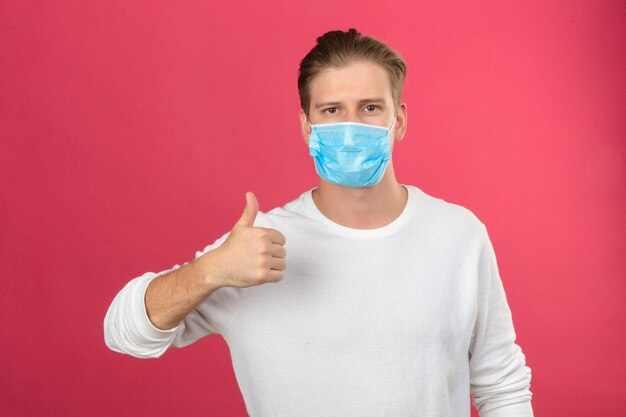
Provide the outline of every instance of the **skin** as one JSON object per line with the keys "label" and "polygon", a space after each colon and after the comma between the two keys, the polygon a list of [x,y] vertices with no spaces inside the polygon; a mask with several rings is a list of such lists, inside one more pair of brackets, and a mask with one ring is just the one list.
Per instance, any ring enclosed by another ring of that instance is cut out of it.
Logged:
{"label": "skin", "polygon": [[[220,246],[178,269],[153,279],[146,290],[145,303],[148,317],[155,327],[162,329],[173,329],[192,310],[216,290],[225,286],[244,287],[282,281],[286,262],[285,237],[279,230],[253,226],[259,207],[255,194],[249,191],[246,195],[246,207],[225,242]],[[392,152],[394,143],[403,139],[406,128],[406,104],[402,103],[397,110],[393,103],[390,81],[385,69],[380,65],[369,62],[356,62],[341,68],[327,68],[315,76],[311,83],[311,105],[310,110],[311,124],[349,121],[374,124],[387,127],[391,126],[396,111],[396,123],[390,134],[390,148]],[[313,200],[321,212],[329,219],[343,226],[359,229],[369,229],[381,227],[391,222],[401,214],[408,200],[407,190],[396,181],[391,159],[379,184],[364,188],[340,186],[320,178],[320,186],[313,191]],[[305,112],[300,108],[300,116],[303,138],[308,147],[310,131]],[[370,98],[382,98],[382,103],[360,102]],[[338,103],[317,108],[317,103]]]}
{"label": "skin", "polygon": [[[311,125],[336,122],[358,122],[388,127],[392,125],[396,113],[394,127],[390,133],[390,149],[393,154],[394,142],[403,140],[407,124],[407,106],[404,102],[398,107],[394,105],[389,75],[382,65],[368,61],[357,61],[340,68],[325,68],[313,77],[310,83],[311,98],[309,112]],[[402,212],[408,200],[408,190],[398,183],[395,177],[392,156],[380,182],[370,187],[352,187],[335,184],[320,177],[320,184],[313,192],[312,197],[319,210],[332,221],[346,227],[361,229],[370,229],[385,226],[397,218]],[[302,136],[308,148],[311,131],[305,111],[301,108],[299,112]],[[383,102],[365,101],[373,98],[381,98]]]}

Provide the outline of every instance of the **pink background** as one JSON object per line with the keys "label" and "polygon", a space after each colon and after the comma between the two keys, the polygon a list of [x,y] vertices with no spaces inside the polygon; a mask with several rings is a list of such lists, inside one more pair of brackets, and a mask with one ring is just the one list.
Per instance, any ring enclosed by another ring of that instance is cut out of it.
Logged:
{"label": "pink background", "polygon": [[487,226],[494,245],[520,345],[533,372],[533,404],[536,416],[626,415],[625,311],[626,243],[626,5],[625,1],[421,2],[318,1],[314,2],[129,2],[117,1],[3,1],[0,5],[0,248],[2,325],[0,352],[0,416],[246,416],[245,408],[234,377],[227,346],[217,335],[149,361],[110,352],[103,342],[103,318],[112,299],[127,281],[148,271],[157,272],[192,259],[196,253],[232,227],[245,207],[245,191],[255,191],[263,212],[292,200],[320,182],[299,130],[296,78],[299,62],[325,31],[353,27],[392,46],[405,58],[409,69],[402,100],[408,104],[408,129],[405,139],[393,149],[397,181],[416,185],[429,194],[471,209]]}

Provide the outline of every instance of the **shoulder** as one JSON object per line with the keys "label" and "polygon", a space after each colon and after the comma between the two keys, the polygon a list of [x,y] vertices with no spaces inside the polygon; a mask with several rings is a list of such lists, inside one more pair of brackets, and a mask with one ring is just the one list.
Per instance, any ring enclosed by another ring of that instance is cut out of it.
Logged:
{"label": "shoulder", "polygon": [[473,236],[479,236],[483,234],[485,230],[485,225],[477,215],[468,207],[441,197],[437,197],[428,193],[417,187],[413,186],[418,203],[417,205],[419,214],[419,218],[436,228],[448,231],[457,235],[462,234],[469,234]]}
{"label": "shoulder", "polygon": [[290,224],[296,222],[301,222],[308,219],[305,203],[305,192],[281,206],[275,207],[268,211],[259,211],[255,220],[254,226],[261,227],[275,227]]}

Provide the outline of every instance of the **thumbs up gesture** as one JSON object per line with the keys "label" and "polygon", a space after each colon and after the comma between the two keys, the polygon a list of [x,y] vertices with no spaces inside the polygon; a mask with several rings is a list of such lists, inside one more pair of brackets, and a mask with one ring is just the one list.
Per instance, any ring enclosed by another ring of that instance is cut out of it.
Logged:
{"label": "thumbs up gesture", "polygon": [[232,229],[226,240],[217,248],[213,251],[215,255],[211,264],[213,271],[221,281],[221,286],[246,287],[268,283],[274,283],[283,280],[283,271],[286,266],[286,251],[284,247],[286,240],[284,235],[276,229],[261,227],[254,227],[253,225],[259,209],[259,203],[254,193],[246,192],[246,205],[241,216]]}

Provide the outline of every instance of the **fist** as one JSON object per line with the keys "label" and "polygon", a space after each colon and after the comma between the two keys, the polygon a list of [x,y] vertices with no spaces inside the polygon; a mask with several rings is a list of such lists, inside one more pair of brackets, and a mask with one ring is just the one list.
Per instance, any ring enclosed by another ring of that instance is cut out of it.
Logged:
{"label": "fist", "polygon": [[246,192],[246,205],[241,216],[232,229],[226,240],[214,252],[213,265],[222,286],[241,287],[246,287],[268,283],[281,282],[286,264],[285,236],[276,229],[261,227],[254,227],[253,225],[259,209],[259,203],[254,193]]}

